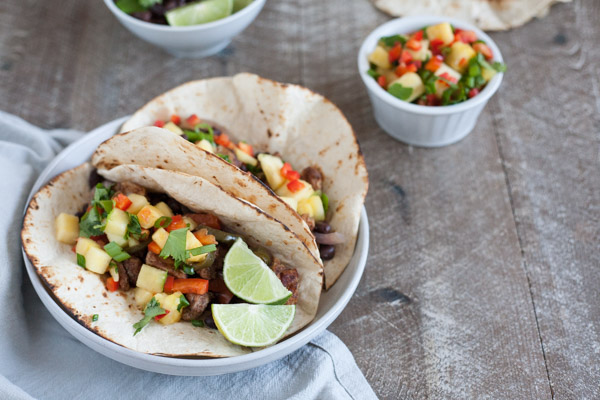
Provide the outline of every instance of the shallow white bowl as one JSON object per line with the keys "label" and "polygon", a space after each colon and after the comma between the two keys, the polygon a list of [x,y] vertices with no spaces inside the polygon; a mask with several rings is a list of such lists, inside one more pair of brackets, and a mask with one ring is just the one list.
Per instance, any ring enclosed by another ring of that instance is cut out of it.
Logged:
{"label": "shallow white bowl", "polygon": [[[365,268],[369,244],[369,229],[366,211],[362,208],[358,238],[354,254],[349,264],[334,286],[322,294],[315,319],[301,331],[273,346],[243,356],[215,359],[184,359],[151,355],[130,350],[101,337],[81,325],[64,311],[49,293],[24,252],[23,253],[27,272],[35,290],[45,306],[59,323],[76,338],[92,349],[112,359],[131,366],[149,371],[175,375],[198,376],[216,375],[241,371],[259,366],[281,358],[300,348],[326,329],[344,309],[356,289]],[[99,144],[118,132],[121,125],[129,117],[124,117],[99,127],[65,149],[45,169],[34,184],[27,203],[40,188],[53,177],[88,160]]]}
{"label": "shallow white bowl", "polygon": [[375,48],[379,39],[384,36],[409,33],[420,29],[425,26],[445,22],[449,22],[457,28],[471,30],[490,47],[494,55],[493,61],[504,61],[499,49],[491,38],[477,27],[457,19],[440,16],[412,16],[392,20],[380,26],[370,33],[362,44],[358,54],[358,66],[360,75],[367,89],[373,108],[375,118],[381,128],[391,136],[408,144],[425,147],[441,147],[457,142],[467,136],[473,129],[480,113],[494,93],[498,90],[503,77],[503,73],[498,73],[476,97],[455,105],[434,107],[417,105],[403,101],[393,96],[379,86],[375,80],[367,74],[369,67],[368,56]]}
{"label": "shallow white bowl", "polygon": [[223,19],[204,24],[184,27],[174,27],[146,22],[135,18],[122,11],[115,5],[114,0],[103,0],[107,7],[117,18],[123,26],[141,39],[152,44],[162,48],[174,56],[184,58],[200,58],[212,55],[220,51],[230,43],[233,37],[242,32],[257,16],[262,9],[266,0],[255,0],[243,9]]}

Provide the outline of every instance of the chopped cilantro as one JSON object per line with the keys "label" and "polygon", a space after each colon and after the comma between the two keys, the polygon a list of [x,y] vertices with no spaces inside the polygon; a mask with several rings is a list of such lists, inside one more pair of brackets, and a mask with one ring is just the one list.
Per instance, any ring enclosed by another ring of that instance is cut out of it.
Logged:
{"label": "chopped cilantro", "polygon": [[380,75],[376,70],[371,68],[367,72],[368,75],[375,79],[377,79]]}
{"label": "chopped cilantro", "polygon": [[138,219],[137,215],[130,214],[129,217],[129,222],[127,226],[126,236],[135,237],[133,238],[139,239],[142,232],[141,230],[141,226]]}
{"label": "chopped cilantro", "polygon": [[186,241],[187,231],[190,229],[187,227],[171,231],[163,248],[160,253],[160,257],[165,258],[172,257],[176,261],[183,262],[184,264],[187,258],[186,255]]}
{"label": "chopped cilantro", "polygon": [[185,307],[189,306],[190,304],[185,296],[182,294],[179,299],[179,303],[177,307],[177,311],[181,311],[182,308]]}
{"label": "chopped cilantro", "polygon": [[94,314],[92,317],[92,321],[95,322],[98,320],[99,316],[98,314]]}
{"label": "chopped cilantro", "polygon": [[79,225],[80,231],[79,236],[83,237],[98,236],[103,234],[101,215],[99,213],[97,207],[93,207],[83,215],[80,221]]}
{"label": "chopped cilantro", "polygon": [[130,13],[145,11],[145,7],[141,6],[138,0],[117,0],[115,3],[117,7],[127,14],[132,14]]}
{"label": "chopped cilantro", "polygon": [[325,193],[321,193],[320,196],[322,201],[325,214],[327,214],[329,207],[329,200],[328,196]]}
{"label": "chopped cilantro", "polygon": [[492,64],[492,68],[498,72],[505,72],[507,68],[506,65],[497,61]]}
{"label": "chopped cilantro", "polygon": [[86,261],[85,257],[81,254],[78,253],[76,254],[77,258],[77,264],[81,267],[85,269],[86,269]]}
{"label": "chopped cilantro", "polygon": [[160,303],[153,296],[150,302],[146,306],[144,312],[145,316],[139,321],[132,326],[137,329],[134,333],[134,336],[142,330],[151,320],[153,318],[159,315],[165,314],[166,311],[160,307]]}
{"label": "chopped cilantro", "polygon": [[198,327],[204,327],[205,325],[203,321],[199,320],[192,320],[191,322],[193,326]]}
{"label": "chopped cilantro", "polygon": [[179,263],[179,268],[180,266],[185,274],[190,275],[190,276],[195,274],[195,271],[193,267],[187,264],[183,263]]}
{"label": "chopped cilantro", "polygon": [[394,96],[402,100],[406,100],[412,95],[413,91],[413,89],[408,87],[405,87],[398,83],[394,83],[388,88],[388,92]]}
{"label": "chopped cilantro", "polygon": [[218,156],[228,162],[231,162],[230,157],[227,155],[221,154],[217,154]]}
{"label": "chopped cilantro", "polygon": [[401,35],[393,35],[391,36],[383,37],[379,40],[386,46],[389,47],[393,47],[396,43],[400,43],[403,45],[406,43],[407,39],[405,36]]}
{"label": "chopped cilantro", "polygon": [[173,219],[167,216],[162,216],[155,221],[154,227],[157,228],[165,228],[171,224],[172,220]]}
{"label": "chopped cilantro", "polygon": [[113,201],[111,200],[102,200],[98,201],[98,203],[105,211],[106,213],[110,213],[112,211],[113,207]]}
{"label": "chopped cilantro", "polygon": [[104,249],[115,261],[120,262],[129,259],[131,256],[126,252],[115,242],[111,242],[104,246]]}

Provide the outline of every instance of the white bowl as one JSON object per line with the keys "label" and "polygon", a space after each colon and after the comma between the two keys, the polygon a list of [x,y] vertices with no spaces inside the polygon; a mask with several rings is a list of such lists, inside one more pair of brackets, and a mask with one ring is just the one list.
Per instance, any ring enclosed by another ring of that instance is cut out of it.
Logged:
{"label": "white bowl", "polygon": [[502,62],[503,58],[498,47],[491,38],[477,27],[457,19],[440,16],[412,16],[392,20],[378,27],[367,36],[358,53],[358,66],[360,75],[367,89],[373,107],[375,119],[383,130],[393,137],[408,144],[425,147],[437,147],[444,146],[457,142],[467,136],[474,127],[479,115],[491,97],[498,89],[504,75],[499,72],[485,87],[478,95],[459,104],[447,106],[424,106],[405,102],[393,96],[379,86],[375,80],[367,74],[369,67],[368,56],[375,48],[379,39],[384,36],[409,33],[420,29],[425,26],[445,22],[449,22],[457,28],[474,31],[480,39],[484,40],[494,53],[494,61]]}
{"label": "white bowl", "polygon": [[[157,356],[138,352],[128,349],[103,338],[82,326],[65,311],[61,307],[50,294],[37,274],[34,267],[23,252],[27,272],[35,290],[45,306],[59,323],[78,340],[94,350],[112,359],[131,366],[149,371],[173,375],[200,376],[217,375],[241,371],[259,366],[284,357],[307,343],[326,329],[344,309],[357,287],[365,267],[369,244],[369,227],[365,208],[362,207],[358,238],[354,254],[349,264],[334,286],[322,293],[315,319],[299,332],[275,345],[246,355],[228,358],[212,359],[188,359]],[[120,127],[129,117],[124,117],[99,127],[65,149],[49,164],[36,181],[30,193],[27,203],[40,188],[53,177],[88,160],[99,144],[118,132]]]}
{"label": "white bowl", "polygon": [[257,16],[262,9],[266,0],[255,0],[243,9],[223,19],[199,25],[179,27],[150,23],[135,18],[120,10],[115,4],[113,0],[103,0],[107,7],[117,18],[123,26],[135,35],[145,41],[162,48],[174,56],[184,58],[200,58],[212,55],[222,50],[231,42],[232,38],[244,30]]}

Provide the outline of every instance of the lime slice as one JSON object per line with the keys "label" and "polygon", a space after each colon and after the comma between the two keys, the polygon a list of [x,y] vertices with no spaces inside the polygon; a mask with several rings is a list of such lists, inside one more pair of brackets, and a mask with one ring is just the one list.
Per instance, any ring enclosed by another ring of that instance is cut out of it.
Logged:
{"label": "lime slice", "polygon": [[233,0],[205,0],[194,3],[181,7],[176,8],[169,11],[165,14],[167,21],[171,26],[185,26],[203,24],[221,19],[231,15],[233,8]]}
{"label": "lime slice", "polygon": [[258,304],[280,304],[285,303],[292,293],[286,289],[273,271],[257,256],[250,250],[245,242],[239,237],[229,250],[224,259],[223,277],[226,285],[233,294],[242,299],[248,302]]}
{"label": "lime slice", "polygon": [[233,5],[233,13],[235,13],[249,5],[254,0],[234,0]]}
{"label": "lime slice", "polygon": [[244,346],[251,347],[260,347],[269,345],[274,343],[282,337],[294,319],[295,311],[295,305],[266,305],[244,304],[212,304],[211,308],[213,318],[218,329],[226,339],[233,343]]}

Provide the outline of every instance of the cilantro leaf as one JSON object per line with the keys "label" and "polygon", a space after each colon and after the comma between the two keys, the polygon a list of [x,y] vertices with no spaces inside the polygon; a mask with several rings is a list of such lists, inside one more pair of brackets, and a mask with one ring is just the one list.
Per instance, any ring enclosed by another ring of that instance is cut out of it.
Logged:
{"label": "cilantro leaf", "polygon": [[153,296],[152,298],[145,308],[144,312],[145,316],[139,321],[132,326],[137,329],[134,333],[134,336],[142,330],[151,320],[153,318],[159,315],[165,314],[166,311],[160,307],[160,303]]}
{"label": "cilantro leaf", "polygon": [[165,258],[172,257],[176,261],[183,262],[184,264],[187,258],[186,255],[186,240],[187,232],[190,228],[187,227],[175,230],[170,232],[166,242],[162,250],[161,249],[160,257]]}
{"label": "cilantro leaf", "polygon": [[374,69],[370,68],[367,72],[368,75],[375,79],[379,78],[380,74]]}
{"label": "cilantro leaf", "polygon": [[211,252],[216,251],[216,245],[214,244],[209,244],[211,245],[206,245],[187,250],[186,249],[186,254],[187,258]]}
{"label": "cilantro leaf", "polygon": [[137,239],[138,239],[141,234],[141,226],[138,219],[137,215],[130,214],[129,217],[130,218],[129,222],[127,226],[126,236],[128,235]]}
{"label": "cilantro leaf", "polygon": [[198,327],[204,327],[205,325],[203,321],[199,320],[192,320],[191,322],[193,326]]}
{"label": "cilantro leaf", "polygon": [[145,8],[140,5],[138,1],[139,0],[117,0],[115,3],[117,7],[127,14],[132,14],[130,13],[145,11]]}
{"label": "cilantro leaf", "polygon": [[93,207],[83,215],[80,221],[79,225],[80,231],[79,236],[83,237],[98,236],[103,234],[101,216],[98,211],[97,207]]}
{"label": "cilantro leaf", "polygon": [[182,294],[179,299],[179,303],[177,307],[177,311],[181,311],[182,308],[185,307],[189,306],[190,304],[185,296]]}
{"label": "cilantro leaf", "polygon": [[498,72],[505,72],[507,68],[506,65],[497,61],[492,64],[492,68]]}
{"label": "cilantro leaf", "polygon": [[393,36],[381,37],[380,40],[384,45],[388,47],[392,47],[398,42],[402,44],[403,45],[406,43],[407,39],[405,36],[401,35],[391,35]]}
{"label": "cilantro leaf", "polygon": [[218,156],[228,162],[231,162],[230,157],[227,155],[221,154],[217,154]]}
{"label": "cilantro leaf", "polygon": [[86,261],[85,257],[81,254],[78,253],[76,254],[77,258],[77,264],[81,267],[85,269],[86,269]]}
{"label": "cilantro leaf", "polygon": [[324,193],[321,193],[320,195],[322,202],[324,210],[324,213],[327,214],[329,207],[329,200],[328,196]]}
{"label": "cilantro leaf", "polygon": [[388,92],[394,96],[402,100],[406,100],[411,96],[413,92],[413,88],[407,87],[405,87],[398,83],[394,83],[388,88]]}
{"label": "cilantro leaf", "polygon": [[92,321],[95,322],[98,320],[99,316],[98,314],[94,314],[92,317]]}

